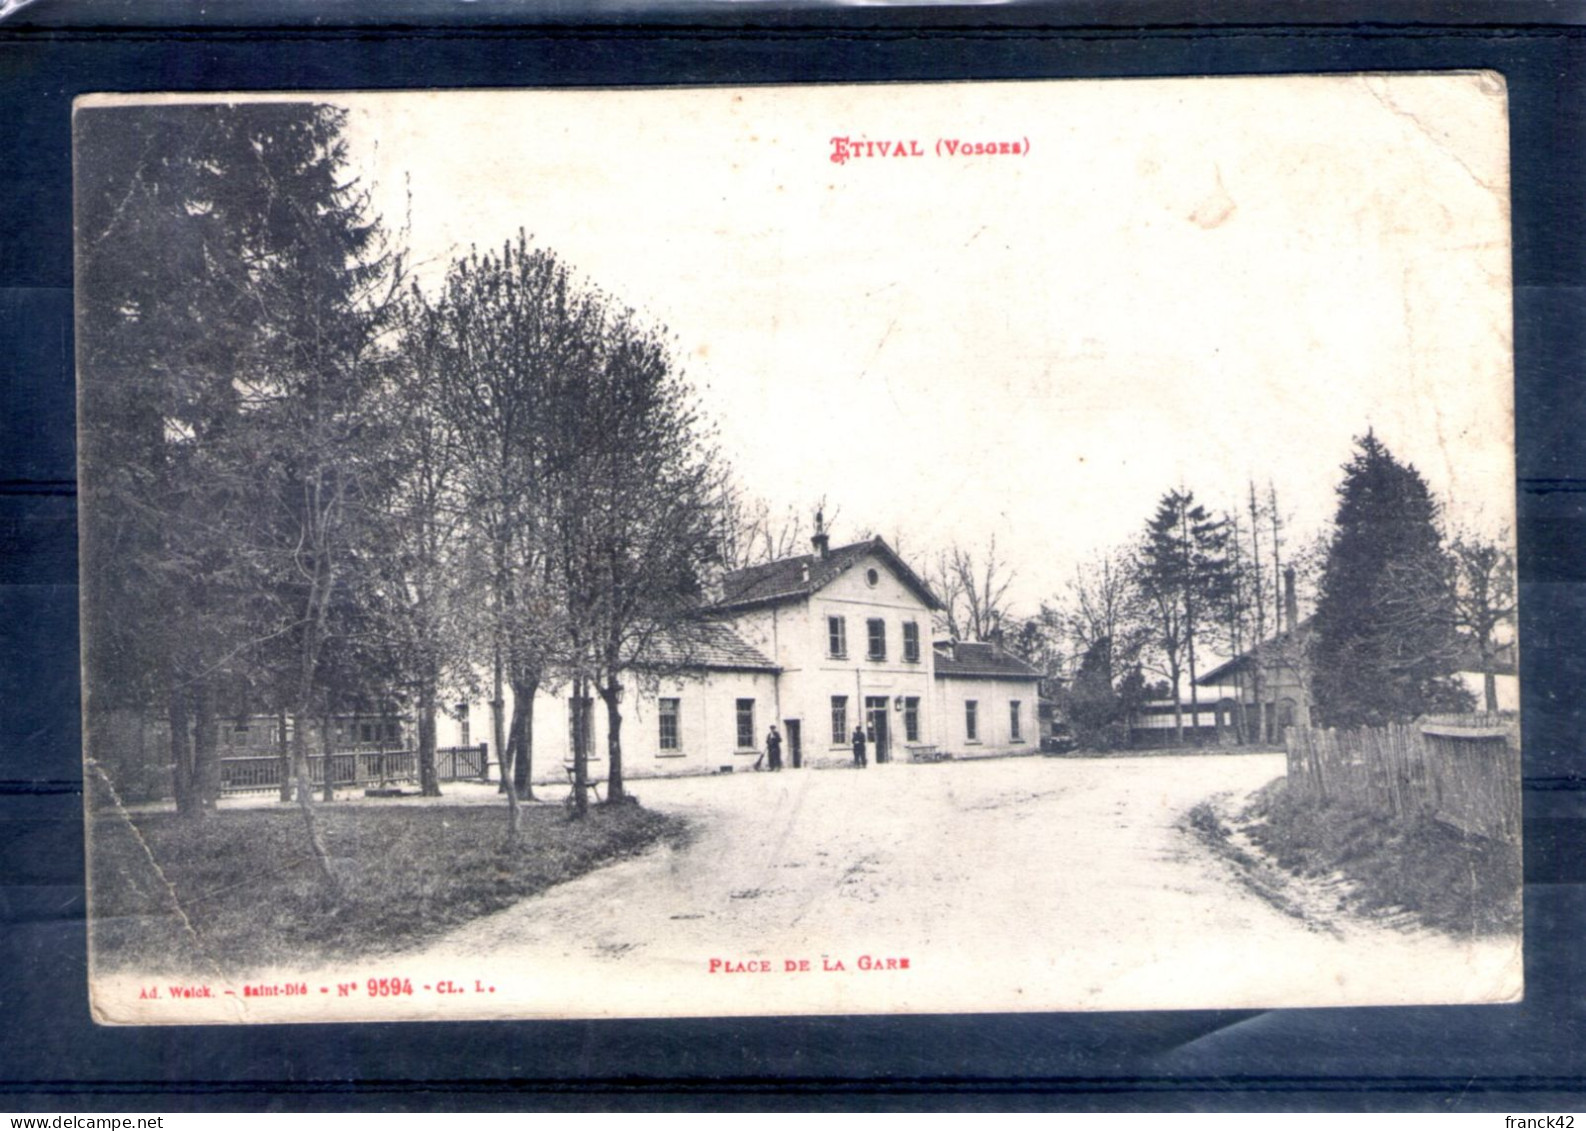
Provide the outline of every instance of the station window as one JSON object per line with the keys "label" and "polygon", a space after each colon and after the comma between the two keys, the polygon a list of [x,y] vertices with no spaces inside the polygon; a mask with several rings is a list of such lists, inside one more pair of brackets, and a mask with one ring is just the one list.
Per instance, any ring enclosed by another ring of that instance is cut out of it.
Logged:
{"label": "station window", "polygon": [[662,698],[658,700],[659,748],[663,751],[676,751],[680,749],[679,712],[680,702],[678,698]]}
{"label": "station window", "polygon": [[919,625],[915,622],[910,621],[903,624],[903,658],[906,662],[915,663],[919,662],[920,658]]}
{"label": "station window", "polygon": [[751,699],[737,699],[736,704],[737,748],[746,750],[754,748],[755,740],[754,709],[755,700]]}

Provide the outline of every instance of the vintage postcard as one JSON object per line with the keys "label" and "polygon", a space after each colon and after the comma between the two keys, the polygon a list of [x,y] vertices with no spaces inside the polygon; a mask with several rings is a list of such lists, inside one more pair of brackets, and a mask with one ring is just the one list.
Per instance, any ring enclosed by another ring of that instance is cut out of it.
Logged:
{"label": "vintage postcard", "polygon": [[87,96],[74,109],[86,777],[93,1011],[107,1024],[1179,1009],[1510,1002],[1522,996],[1510,226],[1506,87],[1492,72],[1155,80],[553,91]]}

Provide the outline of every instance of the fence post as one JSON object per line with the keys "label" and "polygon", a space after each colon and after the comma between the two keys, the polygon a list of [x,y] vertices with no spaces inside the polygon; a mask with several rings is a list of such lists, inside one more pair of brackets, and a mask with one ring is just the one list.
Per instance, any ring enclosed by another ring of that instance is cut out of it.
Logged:
{"label": "fence post", "polygon": [[1433,716],[1412,724],[1397,723],[1346,730],[1323,728],[1292,728],[1285,737],[1290,788],[1325,802],[1339,801],[1395,821],[1412,821],[1425,814],[1476,835],[1513,839],[1519,827],[1518,752],[1514,722],[1501,717]]}

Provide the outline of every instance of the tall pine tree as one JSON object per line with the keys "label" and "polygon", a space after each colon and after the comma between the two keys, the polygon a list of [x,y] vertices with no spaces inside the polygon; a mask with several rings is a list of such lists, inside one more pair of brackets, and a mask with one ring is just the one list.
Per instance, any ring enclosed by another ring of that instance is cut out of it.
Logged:
{"label": "tall pine tree", "polygon": [[1468,709],[1469,697],[1452,677],[1459,655],[1450,563],[1438,527],[1439,509],[1419,471],[1395,458],[1371,431],[1356,440],[1357,448],[1338,489],[1339,505],[1314,620],[1313,690],[1318,721],[1329,726],[1371,726],[1410,719],[1427,711]]}
{"label": "tall pine tree", "polygon": [[1184,675],[1188,674],[1193,712],[1198,713],[1197,675],[1200,652],[1227,602],[1231,586],[1227,525],[1196,502],[1192,492],[1180,489],[1165,493],[1149,523],[1133,569],[1140,615],[1148,628],[1149,652],[1157,658],[1157,670],[1168,678],[1174,703],[1176,741],[1182,745],[1184,737],[1183,713],[1180,698]]}
{"label": "tall pine tree", "polygon": [[233,552],[240,520],[258,512],[240,428],[251,375],[271,353],[255,284],[276,270],[279,220],[298,215],[276,199],[278,188],[302,162],[303,139],[323,128],[327,111],[304,104],[261,107],[162,105],[84,108],[75,115],[78,333],[82,425],[80,433],[88,706],[91,723],[106,711],[162,705],[169,719],[175,797],[184,815],[212,808],[218,789],[214,743],[217,712],[233,707],[246,673],[251,561]]}
{"label": "tall pine tree", "polygon": [[215,732],[219,715],[286,706],[302,721],[321,706],[317,670],[336,607],[349,521],[369,479],[358,454],[394,270],[366,199],[348,175],[340,109],[307,103],[88,107],[75,116],[85,605],[90,722],[104,709],[163,705],[169,718],[177,800],[184,814],[212,808],[218,789]]}

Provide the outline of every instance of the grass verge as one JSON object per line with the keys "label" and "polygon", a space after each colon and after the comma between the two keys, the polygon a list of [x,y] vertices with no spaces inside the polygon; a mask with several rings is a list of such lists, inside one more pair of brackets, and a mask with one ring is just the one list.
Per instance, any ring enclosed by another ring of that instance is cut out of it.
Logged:
{"label": "grass verge", "polygon": [[561,806],[526,806],[517,848],[505,852],[506,806],[382,806],[352,805],[319,807],[315,816],[344,893],[339,901],[331,899],[310,854],[297,807],[223,811],[196,823],[165,813],[128,816],[110,810],[94,816],[90,857],[92,946],[97,970],[244,970],[257,967],[365,957],[400,950],[665,840],[681,840],[685,831],[682,821],[631,805],[593,807],[586,822],[569,822]]}
{"label": "grass verge", "polygon": [[1339,803],[1320,803],[1297,798],[1282,779],[1260,790],[1237,820],[1245,836],[1282,870],[1305,877],[1343,876],[1346,908],[1360,915],[1383,915],[1406,911],[1426,926],[1460,937],[1517,932],[1521,923],[1522,860],[1519,846],[1468,834],[1425,816],[1398,820],[1363,812]]}

